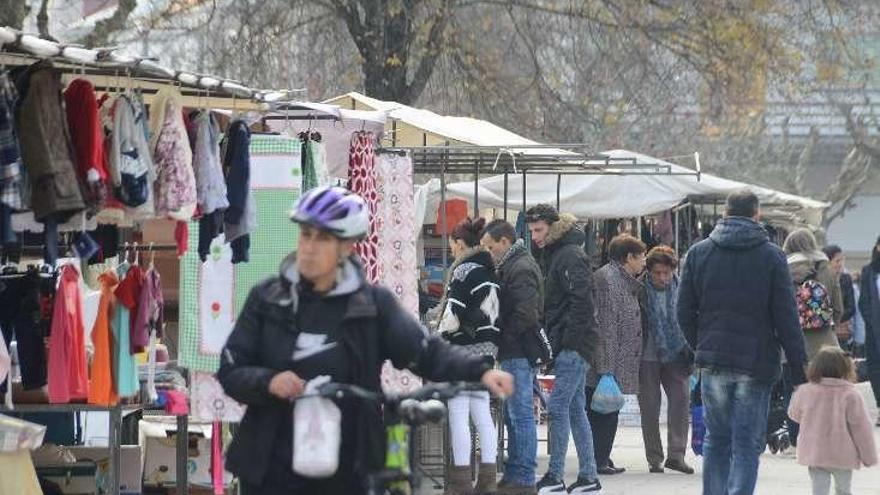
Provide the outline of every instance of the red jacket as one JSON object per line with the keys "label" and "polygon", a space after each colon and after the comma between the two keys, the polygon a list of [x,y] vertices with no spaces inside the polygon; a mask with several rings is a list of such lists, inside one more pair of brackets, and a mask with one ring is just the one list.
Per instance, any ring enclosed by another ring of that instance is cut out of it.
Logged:
{"label": "red jacket", "polygon": [[69,84],[64,94],[68,126],[75,154],[76,170],[78,178],[87,193],[86,202],[91,206],[100,206],[105,198],[108,175],[107,162],[104,145],[104,135],[99,114],[95,90],[91,82],[81,79],[76,79]]}

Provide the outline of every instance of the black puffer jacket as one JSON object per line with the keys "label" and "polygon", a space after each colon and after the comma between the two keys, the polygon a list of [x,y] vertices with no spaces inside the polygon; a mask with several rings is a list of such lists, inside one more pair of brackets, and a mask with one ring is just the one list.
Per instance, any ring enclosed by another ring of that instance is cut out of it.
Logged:
{"label": "black puffer jacket", "polygon": [[[248,406],[246,414],[227,454],[227,467],[246,482],[257,485],[262,484],[271,463],[280,461],[271,458],[282,420],[289,421],[289,404],[271,395],[267,387],[274,375],[290,368],[300,330],[297,325],[298,292],[290,289],[299,286],[295,262],[291,255],[282,265],[281,275],[267,279],[252,289],[222,352],[218,378],[228,396]],[[346,297],[346,309],[338,332],[353,378],[352,383],[376,392],[381,391],[380,374],[384,360],[390,360],[396,368],[407,368],[431,381],[478,381],[489,366],[484,360],[444,343],[441,339],[427,335],[420,323],[398,304],[396,297],[387,289],[366,283],[360,265],[352,258],[342,271],[347,274],[328,297]],[[356,421],[356,439],[351,441],[356,452],[354,466],[340,466],[340,472],[355,472],[361,479],[368,472],[381,468],[385,459],[383,422],[379,407],[359,403],[352,417],[343,412],[343,421]]]}
{"label": "black puffer jacket", "polygon": [[592,366],[598,339],[593,293],[594,288],[589,259],[584,250],[585,235],[576,225],[576,218],[569,214],[561,214],[559,220],[551,225],[547,242],[540,255],[545,286],[544,299],[544,327],[547,331],[556,356],[563,350],[572,350],[577,352]]}
{"label": "black puffer jacket", "polygon": [[498,360],[525,358],[534,363],[547,354],[544,350],[549,345],[542,327],[542,317],[543,305],[541,285],[542,281],[541,271],[536,261],[529,253],[522,240],[518,240],[499,264],[497,270],[501,287],[501,340],[498,353]]}

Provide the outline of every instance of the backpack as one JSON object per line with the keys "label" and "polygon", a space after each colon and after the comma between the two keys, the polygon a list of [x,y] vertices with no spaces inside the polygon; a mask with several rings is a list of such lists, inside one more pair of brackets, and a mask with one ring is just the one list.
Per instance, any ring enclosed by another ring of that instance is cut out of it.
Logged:
{"label": "backpack", "polygon": [[831,325],[833,312],[830,293],[825,285],[815,279],[818,265],[813,273],[797,286],[795,293],[800,325],[804,331],[822,329]]}

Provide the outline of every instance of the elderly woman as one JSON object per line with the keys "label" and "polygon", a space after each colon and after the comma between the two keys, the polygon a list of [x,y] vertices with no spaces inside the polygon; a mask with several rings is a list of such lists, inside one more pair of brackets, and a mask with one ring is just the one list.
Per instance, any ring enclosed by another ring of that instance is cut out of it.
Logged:
{"label": "elderly woman", "polygon": [[[675,273],[679,261],[673,249],[667,246],[657,246],[648,253],[646,263],[647,269],[643,279],[643,351],[639,377],[640,387],[638,398],[641,415],[642,432],[650,473],[663,473],[665,468],[692,475],[695,471],[685,463],[689,424],[689,378],[691,373],[693,354],[678,323],[676,304],[678,293],[678,280]],[[664,465],[664,452],[660,431],[661,385],[668,399],[668,439],[666,460]]]}
{"label": "elderly woman", "polygon": [[814,329],[805,329],[804,334],[808,359],[812,360],[813,356],[824,346],[838,346],[838,342],[834,327],[839,324],[844,313],[843,299],[839,279],[833,272],[829,259],[819,248],[814,235],[808,229],[797,229],[790,234],[784,242],[783,249],[788,258],[788,263],[792,279],[796,286],[801,286],[806,280],[814,280],[824,286],[828,292],[833,310],[831,322],[822,328]]}
{"label": "elderly woman", "polygon": [[639,390],[639,368],[641,360],[642,334],[642,325],[639,295],[643,286],[638,278],[644,270],[646,246],[638,239],[625,233],[614,238],[609,245],[610,262],[594,273],[599,340],[594,365],[590,369],[587,379],[587,409],[594,440],[595,457],[599,474],[610,475],[623,473],[626,469],[614,466],[610,456],[618,425],[619,412],[604,414],[593,411],[591,407],[592,395],[602,375],[613,375],[623,394],[637,394]]}

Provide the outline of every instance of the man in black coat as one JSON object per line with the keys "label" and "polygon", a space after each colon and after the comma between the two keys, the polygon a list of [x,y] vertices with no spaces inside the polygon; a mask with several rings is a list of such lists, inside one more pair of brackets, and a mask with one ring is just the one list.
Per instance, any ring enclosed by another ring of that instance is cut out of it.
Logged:
{"label": "man in black coat", "polygon": [[504,477],[498,485],[498,494],[503,495],[530,495],[535,493],[535,475],[537,448],[537,436],[533,405],[533,388],[538,364],[547,362],[551,356],[550,345],[541,325],[542,302],[541,291],[541,272],[536,262],[529,252],[522,239],[517,240],[516,231],[510,223],[499,219],[489,223],[483,231],[481,243],[491,254],[496,265],[500,288],[500,323],[501,333],[498,356],[500,368],[514,376],[514,393],[505,401],[504,418],[509,432],[508,453]]}
{"label": "man in black coat", "polygon": [[691,347],[696,350],[695,363],[700,369],[706,426],[703,494],[744,495],[754,493],[760,457],[765,448],[765,434],[771,389],[781,373],[780,345],[791,367],[795,386],[805,381],[803,368],[806,363],[805,343],[798,318],[793,285],[784,253],[769,241],[768,233],[759,223],[759,200],[752,192],[740,191],[728,196],[725,215],[708,238],[694,245],[688,252],[681,279],[678,303],[679,322]]}
{"label": "man in black coat", "polygon": [[544,326],[547,330],[554,353],[554,387],[548,402],[551,435],[550,442],[551,455],[548,472],[537,484],[538,491],[554,492],[566,489],[563,478],[566,452],[571,432],[577,447],[579,466],[577,481],[568,488],[572,493],[589,493],[601,490],[598,477],[592,434],[586,412],[586,376],[592,364],[598,341],[598,332],[593,299],[594,286],[588,258],[583,248],[586,236],[578,227],[574,216],[565,214],[561,215],[550,205],[540,204],[526,211],[526,220],[533,240],[541,250],[539,258],[544,278]]}

